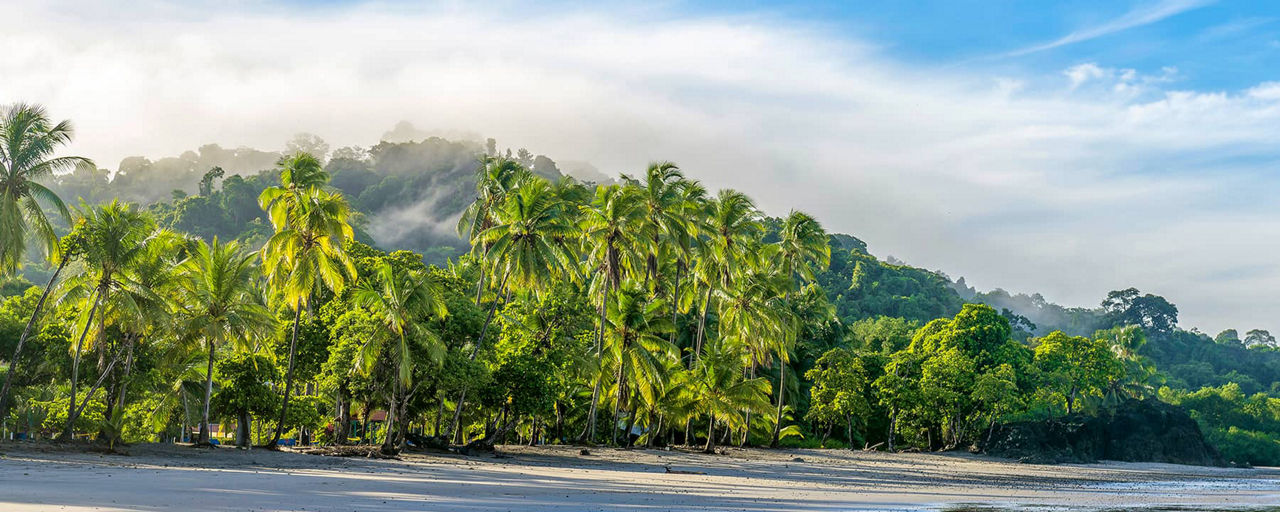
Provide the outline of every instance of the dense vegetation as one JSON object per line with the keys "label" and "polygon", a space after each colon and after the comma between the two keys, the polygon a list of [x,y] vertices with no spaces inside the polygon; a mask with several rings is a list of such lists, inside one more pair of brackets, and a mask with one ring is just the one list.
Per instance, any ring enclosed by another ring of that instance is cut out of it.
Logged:
{"label": "dense vegetation", "polygon": [[[799,211],[769,218],[739,191],[709,191],[672,163],[653,163],[639,175],[592,183],[563,176],[549,157],[498,151],[495,145],[429,139],[334,151],[314,137],[299,137],[284,154],[209,146],[172,160],[127,159],[113,177],[82,159],[54,156],[72,135],[68,123],[53,124],[38,107],[17,105],[0,118],[0,268],[7,276],[0,305],[0,353],[11,354],[0,401],[5,428],[37,437],[87,435],[111,442],[174,439],[196,429],[200,443],[214,438],[210,423],[236,424],[236,442],[274,445],[281,439],[335,443],[379,443],[390,452],[428,437],[481,447],[498,442],[686,444],[712,451],[718,443],[944,449],[973,446],[1001,422],[1105,411],[1127,399],[1157,398],[1186,407],[1233,461],[1280,464],[1280,352],[1266,331],[1226,332],[1215,338],[1177,327],[1177,308],[1163,298],[1129,289],[1110,293],[1098,309],[1064,308],[1034,296],[979,292],[942,274],[878,259],[854,236],[826,233],[817,220]],[[80,198],[74,209],[60,198]]]}

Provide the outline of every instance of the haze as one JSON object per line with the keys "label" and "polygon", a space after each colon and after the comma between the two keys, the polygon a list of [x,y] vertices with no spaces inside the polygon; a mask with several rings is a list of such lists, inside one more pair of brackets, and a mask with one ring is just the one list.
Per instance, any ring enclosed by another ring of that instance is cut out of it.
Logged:
{"label": "haze", "polygon": [[[209,143],[277,150],[296,132],[316,133],[334,146],[368,145],[402,119],[430,131],[475,134],[562,160],[587,160],[608,174],[639,171],[650,160],[671,160],[713,188],[732,185],[752,195],[774,216],[796,207],[817,215],[829,229],[865,238],[872,252],[961,277],[981,289],[1039,292],[1061,304],[1095,306],[1108,291],[1131,286],[1167,297],[1181,308],[1183,325],[1212,333],[1227,327],[1280,329],[1276,254],[1280,241],[1280,212],[1274,199],[1280,87],[1263,73],[1216,77],[1204,62],[1237,56],[1166,53],[1130,68],[1131,56],[1106,52],[1107,39],[1196,15],[1208,2],[1140,2],[1064,18],[1061,33],[1023,44],[998,44],[943,54],[924,52],[855,16],[817,21],[803,9],[733,11],[678,4],[640,9],[614,5],[599,8],[436,5],[421,7],[379,3],[238,3],[229,8],[197,2],[5,2],[6,29],[0,33],[0,103],[42,102],[55,117],[73,119],[79,132],[71,150],[113,170],[126,155],[168,156]],[[1249,37],[1276,51],[1268,19],[1203,20],[1194,37]],[[1079,44],[1095,45],[1090,52],[1070,53]]]}

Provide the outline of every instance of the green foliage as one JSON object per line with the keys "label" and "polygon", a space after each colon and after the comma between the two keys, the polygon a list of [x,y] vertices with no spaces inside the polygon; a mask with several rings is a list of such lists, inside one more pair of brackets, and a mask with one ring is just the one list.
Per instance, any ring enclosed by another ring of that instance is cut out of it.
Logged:
{"label": "green foliage", "polygon": [[1108,384],[1124,376],[1124,368],[1104,339],[1093,340],[1078,336],[1068,336],[1060,331],[1056,331],[1039,340],[1035,352],[1035,363],[1039,373],[1042,387],[1051,391],[1055,397],[1061,398],[1068,414],[1074,411],[1077,400],[1092,397],[1102,398]]}
{"label": "green foliage", "polygon": [[212,406],[217,417],[223,420],[238,420],[240,415],[265,416],[272,412],[278,405],[279,398],[269,383],[279,380],[279,371],[270,358],[261,355],[242,353],[235,353],[219,361],[216,365],[218,391],[214,394]]}

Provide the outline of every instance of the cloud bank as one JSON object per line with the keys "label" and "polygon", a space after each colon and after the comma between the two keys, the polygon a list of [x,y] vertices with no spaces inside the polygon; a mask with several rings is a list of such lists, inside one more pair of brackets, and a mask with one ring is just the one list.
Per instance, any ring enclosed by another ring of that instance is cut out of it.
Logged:
{"label": "cloud bank", "polygon": [[936,69],[899,63],[869,42],[821,27],[749,17],[679,17],[660,9],[534,12],[441,5],[419,8],[374,4],[313,10],[252,3],[225,8],[165,4],[73,5],[55,1],[3,7],[22,21],[0,34],[0,100],[45,103],[55,116],[74,119],[80,132],[74,150],[112,169],[124,155],[169,155],[210,142],[276,149],[299,130],[318,134],[334,147],[368,144],[401,119],[430,130],[457,130],[497,138],[501,146],[525,147],[559,160],[587,160],[606,173],[637,172],[650,160],[671,159],[712,187],[734,186],[750,194],[775,216],[795,207],[819,215],[829,229],[862,236],[876,253],[964,277],[979,287],[1039,292],[1060,303],[1093,306],[1109,290],[1131,286],[1170,297],[1183,310],[1183,324],[1215,332],[1223,327],[1280,329],[1280,271],[1274,261],[1280,245],[1280,220],[1273,195],[1280,123],[1280,84],[1266,82],[1238,92],[1176,90],[1176,71],[1148,77],[1097,62],[1047,75],[1012,75],[976,67]]}

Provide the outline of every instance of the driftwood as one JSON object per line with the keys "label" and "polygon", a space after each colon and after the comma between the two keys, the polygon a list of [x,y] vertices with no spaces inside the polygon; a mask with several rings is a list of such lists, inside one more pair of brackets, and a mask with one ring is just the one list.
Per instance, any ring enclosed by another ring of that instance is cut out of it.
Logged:
{"label": "driftwood", "polygon": [[863,451],[866,452],[876,451],[882,446],[886,443],[882,442],[881,442],[874,445],[868,446],[864,446]]}
{"label": "driftwood", "polygon": [[705,475],[705,472],[690,471],[684,470],[674,470],[669,466],[664,466],[665,472],[671,474],[701,475]]}

